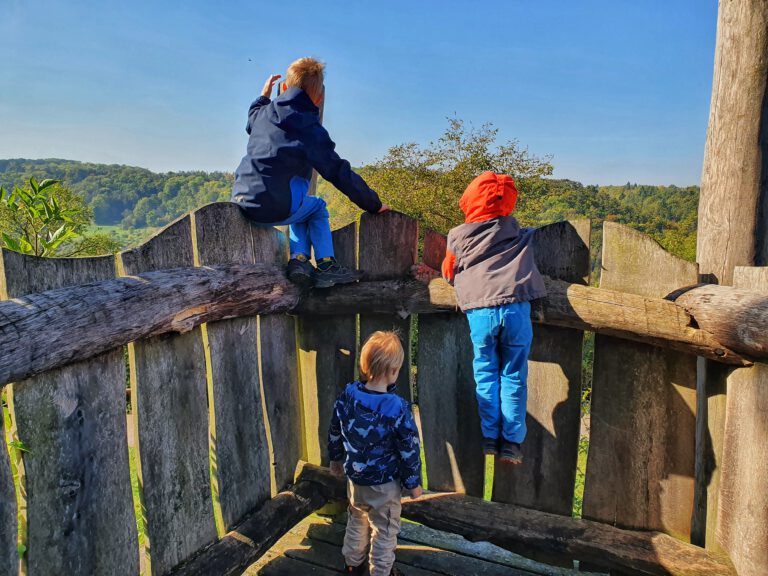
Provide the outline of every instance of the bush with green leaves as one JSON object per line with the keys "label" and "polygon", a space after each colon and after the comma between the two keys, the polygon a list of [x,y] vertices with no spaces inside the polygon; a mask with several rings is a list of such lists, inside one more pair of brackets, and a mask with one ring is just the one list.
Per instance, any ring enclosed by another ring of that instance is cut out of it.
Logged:
{"label": "bush with green leaves", "polygon": [[58,180],[46,179],[38,182],[33,176],[25,187],[16,186],[9,192],[0,186],[0,237],[4,246],[15,251],[40,257],[64,257],[112,253],[119,249],[119,245],[109,236],[104,234],[86,235],[85,231],[92,221],[92,212],[83,199],[60,184]]}

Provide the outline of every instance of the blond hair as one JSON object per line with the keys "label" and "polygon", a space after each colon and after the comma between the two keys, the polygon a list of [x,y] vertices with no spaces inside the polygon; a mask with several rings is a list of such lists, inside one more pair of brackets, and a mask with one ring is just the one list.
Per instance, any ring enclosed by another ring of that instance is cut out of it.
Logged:
{"label": "blond hair", "polygon": [[372,334],[363,345],[360,356],[360,371],[363,378],[369,380],[383,376],[389,370],[402,367],[404,359],[404,351],[398,334],[391,331],[377,331]]}
{"label": "blond hair", "polygon": [[324,75],[325,64],[314,58],[304,57],[296,60],[289,65],[286,75],[285,83],[287,87],[296,87],[303,90],[314,100],[318,99],[323,93]]}

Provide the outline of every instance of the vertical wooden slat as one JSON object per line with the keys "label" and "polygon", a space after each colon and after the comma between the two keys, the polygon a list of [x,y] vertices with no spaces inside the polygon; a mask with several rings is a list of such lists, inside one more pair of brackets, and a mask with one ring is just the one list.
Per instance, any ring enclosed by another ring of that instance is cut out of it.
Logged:
{"label": "vertical wooden slat", "polygon": [[[473,351],[467,321],[463,314],[424,314],[419,316],[417,389],[427,475],[430,490],[463,492],[475,496],[483,496],[485,459],[481,449],[482,436],[475,392],[475,386],[472,368]],[[432,268],[439,270],[446,246],[446,237],[428,230],[424,241],[423,262]]]}
{"label": "vertical wooden slat", "polygon": [[[533,329],[534,335],[529,361],[527,419],[527,436],[523,446],[524,461],[522,465],[510,465],[497,461],[494,473],[493,500],[516,504],[558,514],[571,515],[577,462],[580,427],[581,375],[583,331],[536,324]],[[536,232],[535,253],[537,266],[543,275],[583,285],[588,283],[590,268],[590,220],[580,220],[572,222],[563,222],[543,227]]]}
{"label": "vertical wooden slat", "polygon": [[[140,463],[139,472],[149,537],[152,574],[163,574],[217,537],[214,519],[209,469],[208,414],[204,351],[200,327],[187,333],[165,335],[140,341],[130,346],[132,396],[136,407],[136,436]],[[133,275],[149,271],[194,266],[190,216],[185,216],[169,226],[140,247],[120,254],[120,270],[123,275]]]}
{"label": "vertical wooden slat", "polygon": [[[273,453],[272,470],[275,490],[279,491],[293,481],[297,462],[303,456],[301,398],[298,371],[298,356],[295,318],[287,315],[267,315],[259,317],[260,372],[269,434]],[[288,257],[288,248],[286,235],[273,227],[262,227],[254,226],[253,232],[255,261],[286,265]]]}
{"label": "vertical wooden slat", "polygon": [[[628,528],[659,530],[683,540],[689,540],[694,496],[694,460],[696,377],[696,357],[643,344],[598,335],[596,339],[591,414],[591,434],[585,485],[583,516]],[[698,276],[697,266],[668,254],[650,238],[622,225],[607,222],[604,226],[601,287],[651,297],[663,297],[678,288],[696,283]]]}
{"label": "vertical wooden slat", "polygon": [[[28,451],[24,455],[27,502],[27,565],[30,574],[136,574],[138,570],[138,546],[130,483],[125,410],[125,370],[121,348],[89,360],[54,370],[13,385],[12,411],[19,437]],[[114,257],[71,259],[41,259],[3,251],[2,256],[5,275],[4,296],[12,298],[26,294],[111,278],[115,275]]]}
{"label": "vertical wooden slat", "polygon": [[[416,263],[418,251],[418,222],[403,214],[392,211],[377,215],[365,213],[361,217],[359,237],[359,268],[367,273],[369,279],[401,278],[408,275],[412,266]],[[395,330],[399,331],[405,352],[405,360],[397,382],[397,390],[399,395],[411,400],[410,373],[410,316],[403,317],[395,315],[360,314],[360,342],[364,342],[373,332],[380,330]]]}
{"label": "vertical wooden slat", "polygon": [[[328,465],[327,435],[334,404],[337,397],[346,384],[354,380],[356,349],[356,315],[320,316],[303,315],[298,318],[300,372],[304,402],[304,416],[308,462]],[[356,264],[357,223],[353,223],[332,233],[336,258],[342,265],[354,268]]]}
{"label": "vertical wooden slat", "polygon": [[14,576],[18,574],[19,560],[17,553],[17,508],[15,490],[7,443],[6,442],[7,432],[2,408],[0,407],[0,462],[0,576]]}
{"label": "vertical wooden slat", "polygon": [[[752,367],[735,369],[728,378],[727,398],[717,531],[718,543],[727,551],[740,576],[755,576],[768,574],[768,364],[758,363]],[[768,267],[735,267],[733,287],[768,294]]]}
{"label": "vertical wooden slat", "polygon": [[[212,412],[215,456],[214,463],[218,480],[219,499],[225,531],[229,529],[247,512],[270,498],[271,494],[269,450],[261,401],[258,358],[258,322],[256,316],[209,323],[203,333],[207,340],[209,365],[208,374]],[[207,205],[192,214],[196,241],[197,263],[202,266],[233,263],[254,264],[252,226],[234,203],[217,203]]]}

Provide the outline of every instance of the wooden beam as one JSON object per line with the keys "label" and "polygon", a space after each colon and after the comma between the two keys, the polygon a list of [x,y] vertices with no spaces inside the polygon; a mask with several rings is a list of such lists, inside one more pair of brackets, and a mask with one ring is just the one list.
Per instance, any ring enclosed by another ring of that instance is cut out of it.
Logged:
{"label": "wooden beam", "polygon": [[[606,524],[563,516],[507,504],[491,502],[457,493],[428,493],[417,499],[403,499],[402,516],[430,527],[461,535],[471,541],[486,541],[524,555],[539,551],[587,562],[626,573],[647,576],[735,576],[736,572],[726,558],[658,532],[625,530]],[[300,477],[324,488],[331,497],[344,499],[346,480],[330,474],[328,469],[305,464]]]}
{"label": "wooden beam", "polygon": [[[158,271],[34,294],[0,302],[0,383],[14,382],[62,365],[88,358],[139,339],[171,332],[186,332],[204,322],[257,314],[294,313],[333,314],[358,312],[400,314],[448,312],[457,310],[454,289],[439,278],[426,286],[411,279],[371,281],[303,294],[285,278],[282,267],[271,264],[235,264]],[[750,359],[768,359],[768,344],[762,336],[768,327],[768,296],[728,287],[709,285],[692,288],[675,302],[547,279],[548,296],[534,307],[533,320],[540,323],[587,330],[674,349],[735,365],[751,365]]]}
{"label": "wooden beam", "polygon": [[248,566],[259,558],[295,525],[307,516],[324,505],[332,497],[344,498],[344,488],[341,494],[335,493],[338,487],[338,482],[321,483],[317,481],[316,477],[306,478],[300,474],[296,484],[276,496],[249,514],[219,541],[205,549],[190,560],[174,568],[169,574],[184,576],[216,574],[218,576],[227,576],[241,574]]}

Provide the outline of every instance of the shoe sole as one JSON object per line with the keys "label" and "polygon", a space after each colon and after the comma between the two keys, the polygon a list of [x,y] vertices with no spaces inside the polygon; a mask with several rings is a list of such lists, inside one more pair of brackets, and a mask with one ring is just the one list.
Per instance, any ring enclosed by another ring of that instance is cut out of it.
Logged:
{"label": "shoe sole", "polygon": [[489,456],[498,456],[499,452],[495,450],[485,449],[484,448],[483,453],[484,455]]}
{"label": "shoe sole", "polygon": [[518,465],[523,463],[523,459],[522,458],[518,458],[506,457],[502,456],[498,459],[502,462],[515,465]]}
{"label": "shoe sole", "polygon": [[313,287],[321,289],[328,288],[337,285],[349,284],[358,282],[361,279],[357,278],[356,279],[338,280],[316,279]]}
{"label": "shoe sole", "polygon": [[302,273],[294,273],[289,275],[288,274],[288,279],[293,283],[301,287],[310,287],[314,284],[311,275]]}

